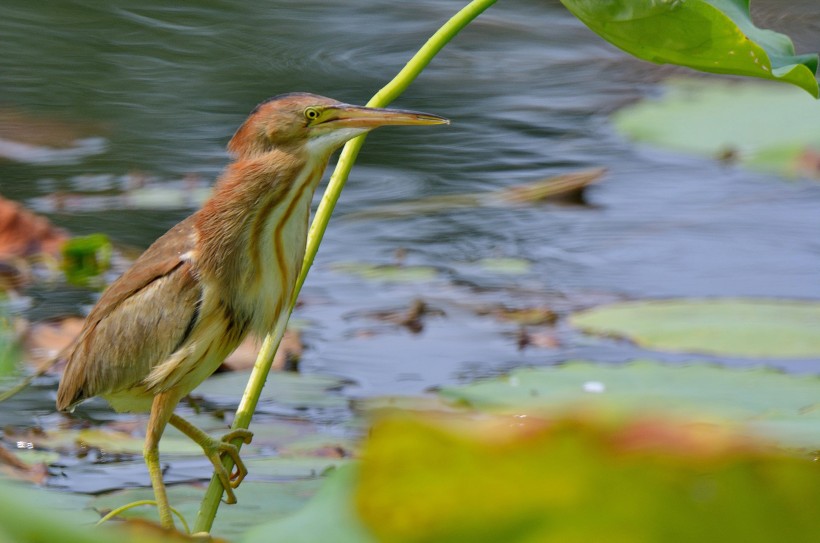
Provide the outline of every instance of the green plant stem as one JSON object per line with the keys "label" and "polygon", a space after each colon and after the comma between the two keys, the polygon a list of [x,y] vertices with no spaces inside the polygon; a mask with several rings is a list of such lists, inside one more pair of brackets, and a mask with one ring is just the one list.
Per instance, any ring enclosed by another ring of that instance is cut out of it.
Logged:
{"label": "green plant stem", "polygon": [[[315,257],[331,216],[365,136],[359,136],[345,145],[310,228],[304,260],[287,311],[264,340],[236,414],[232,429],[248,428],[272,364],[275,353],[282,338],[299,293]],[[366,104],[371,107],[385,107],[405,90],[449,41],[480,14],[494,4],[498,0],[473,0],[442,26],[421,48],[397,75]],[[219,479],[214,475],[202,501],[195,527],[195,532],[210,532],[223,492]],[[234,463],[229,458],[225,458],[225,467],[230,472]],[[235,441],[235,446],[240,447],[242,441]]]}

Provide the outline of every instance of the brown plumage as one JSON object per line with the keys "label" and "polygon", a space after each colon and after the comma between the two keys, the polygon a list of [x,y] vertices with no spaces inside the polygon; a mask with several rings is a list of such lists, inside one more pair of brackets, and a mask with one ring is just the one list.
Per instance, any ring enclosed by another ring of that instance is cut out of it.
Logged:
{"label": "brown plumage", "polygon": [[[311,199],[332,152],[350,138],[386,124],[440,124],[447,121],[439,117],[408,111],[360,108],[310,94],[299,93],[280,96],[259,105],[235,134],[227,147],[236,159],[221,176],[211,197],[200,210],[171,229],[147,249],[130,269],[107,289],[89,315],[79,336],[67,351],[67,365],[58,390],[57,409],[66,410],[89,397],[102,396],[118,411],[151,411],[144,450],[163,525],[173,525],[160,470],[157,445],[167,423],[171,423],[202,445],[226,489],[228,503],[236,501],[232,491],[246,473],[234,445],[213,439],[172,413],[179,400],[210,375],[251,331],[261,336],[271,330],[286,308],[303,261]],[[229,453],[237,465],[237,474],[227,474],[221,462],[220,455]],[[250,433],[239,431],[226,437],[250,440]]]}

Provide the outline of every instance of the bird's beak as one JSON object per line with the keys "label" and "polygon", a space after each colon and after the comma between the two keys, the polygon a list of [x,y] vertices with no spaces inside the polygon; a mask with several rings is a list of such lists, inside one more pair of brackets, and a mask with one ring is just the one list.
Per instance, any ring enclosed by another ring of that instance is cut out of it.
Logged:
{"label": "bird's beak", "polygon": [[327,120],[321,123],[336,127],[372,129],[382,126],[393,125],[426,125],[449,124],[449,120],[440,116],[409,110],[373,108],[341,104],[327,108]]}

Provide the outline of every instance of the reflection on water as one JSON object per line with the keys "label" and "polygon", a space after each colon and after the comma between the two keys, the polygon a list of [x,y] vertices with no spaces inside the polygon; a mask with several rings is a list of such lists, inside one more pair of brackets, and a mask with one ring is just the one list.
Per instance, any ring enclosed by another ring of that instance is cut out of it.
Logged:
{"label": "reflection on water", "polygon": [[[475,310],[488,304],[554,307],[560,312],[619,298],[653,296],[775,296],[820,298],[820,245],[820,185],[750,173],[711,162],[638,149],[616,136],[607,124],[608,112],[652,90],[653,81],[665,72],[625,58],[581,26],[556,2],[519,1],[500,2],[448,46],[396,105],[442,114],[454,120],[451,127],[423,131],[383,129],[369,137],[307,284],[298,317],[307,320],[305,370],[335,373],[354,379],[353,394],[410,392],[523,364],[554,363],[577,355],[614,362],[636,355],[632,347],[584,338],[559,325],[558,348],[518,350],[517,326],[496,320]],[[22,155],[0,162],[0,194],[35,204],[57,191],[103,198],[90,208],[52,209],[50,219],[78,234],[103,231],[119,242],[142,248],[192,209],[188,200],[149,211],[120,209],[116,195],[127,187],[110,181],[142,177],[176,188],[193,178],[212,182],[226,162],[224,143],[255,104],[268,96],[295,90],[309,91],[363,104],[463,2],[431,0],[406,4],[382,1],[329,2],[325,0],[239,3],[214,0],[170,6],[165,1],[36,3],[8,0],[0,24],[0,108],[73,128],[73,136],[52,152],[71,153],[72,160],[40,160]],[[487,207],[387,220],[345,220],[346,214],[438,194],[460,194],[495,190],[574,170],[606,166],[609,176],[589,191],[590,207]],[[415,283],[371,282],[333,268],[340,261],[392,263],[399,248],[406,264],[436,267],[436,279]],[[421,298],[447,315],[429,321],[419,335],[400,327],[379,327],[360,315],[409,305]],[[534,263],[523,274],[504,274],[474,265],[484,258],[518,258]],[[801,4],[807,29],[817,26],[820,8]],[[820,361],[779,364],[797,371],[818,371]],[[53,312],[78,311],[76,298]],[[78,179],[104,180],[77,187]]]}

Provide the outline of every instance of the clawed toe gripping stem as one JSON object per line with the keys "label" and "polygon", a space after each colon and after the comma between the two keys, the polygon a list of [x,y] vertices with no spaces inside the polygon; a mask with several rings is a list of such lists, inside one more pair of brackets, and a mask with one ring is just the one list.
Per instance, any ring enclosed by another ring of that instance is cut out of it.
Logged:
{"label": "clawed toe gripping stem", "polygon": [[[254,433],[245,429],[238,429],[228,432],[220,439],[213,438],[200,429],[177,415],[172,416],[170,423],[201,446],[207,458],[211,461],[215,473],[219,479],[225,491],[225,503],[232,504],[237,502],[233,489],[237,488],[244,479],[248,472],[246,467],[239,454],[239,446],[232,443],[237,440],[248,445],[251,441]],[[229,472],[223,460],[226,455],[234,465]]]}

